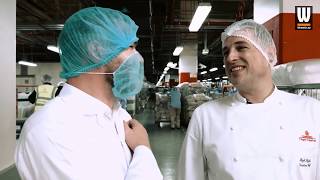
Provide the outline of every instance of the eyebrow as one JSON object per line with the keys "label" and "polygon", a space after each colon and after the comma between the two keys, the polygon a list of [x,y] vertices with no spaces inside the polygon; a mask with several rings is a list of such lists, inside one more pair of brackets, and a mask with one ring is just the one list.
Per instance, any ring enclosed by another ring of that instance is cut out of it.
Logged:
{"label": "eyebrow", "polygon": [[233,43],[237,45],[248,44],[248,42],[244,41],[236,41],[238,42]]}
{"label": "eyebrow", "polygon": [[[232,44],[239,45],[248,45],[248,42],[244,41],[237,41],[234,43]],[[225,46],[224,48],[223,46],[223,52],[224,52],[229,48]]]}

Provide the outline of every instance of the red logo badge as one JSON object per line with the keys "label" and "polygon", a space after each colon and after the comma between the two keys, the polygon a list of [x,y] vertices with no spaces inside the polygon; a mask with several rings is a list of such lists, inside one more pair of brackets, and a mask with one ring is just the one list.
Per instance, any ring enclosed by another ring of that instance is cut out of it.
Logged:
{"label": "red logo badge", "polygon": [[305,134],[298,138],[302,141],[316,142],[316,138],[312,137],[307,130],[306,132],[305,130]]}

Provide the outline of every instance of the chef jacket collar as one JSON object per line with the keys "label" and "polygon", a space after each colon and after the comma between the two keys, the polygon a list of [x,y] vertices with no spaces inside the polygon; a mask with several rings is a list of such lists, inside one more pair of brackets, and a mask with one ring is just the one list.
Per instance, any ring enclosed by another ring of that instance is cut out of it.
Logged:
{"label": "chef jacket collar", "polygon": [[99,100],[94,97],[67,83],[65,83],[65,84],[61,91],[59,95],[59,97],[61,97],[63,101],[67,102],[71,102],[74,106],[74,108],[77,112],[85,114],[94,114],[107,113],[111,115],[112,111],[118,110],[121,106],[119,101],[117,101],[114,105],[112,109],[108,106]]}
{"label": "chef jacket collar", "polygon": [[[280,92],[279,91],[275,85],[274,84],[274,89],[271,95],[270,95],[265,99],[263,103],[266,103],[278,101],[280,100],[279,95]],[[239,92],[239,90],[236,94],[236,100],[242,103],[251,104],[251,102],[248,102],[247,99],[242,96]]]}

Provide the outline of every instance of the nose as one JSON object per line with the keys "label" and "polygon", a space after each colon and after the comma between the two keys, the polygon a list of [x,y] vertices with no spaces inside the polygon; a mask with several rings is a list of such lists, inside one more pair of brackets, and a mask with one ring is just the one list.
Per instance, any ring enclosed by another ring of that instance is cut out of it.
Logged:
{"label": "nose", "polygon": [[228,53],[225,57],[224,60],[226,65],[227,62],[228,63],[232,63],[239,59],[239,55],[237,50],[234,48],[230,48],[230,49]]}

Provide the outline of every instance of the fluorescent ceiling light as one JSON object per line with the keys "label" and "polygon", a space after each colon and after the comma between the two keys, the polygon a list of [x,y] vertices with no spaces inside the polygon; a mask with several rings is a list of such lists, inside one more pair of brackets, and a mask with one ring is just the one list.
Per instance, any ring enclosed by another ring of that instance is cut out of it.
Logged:
{"label": "fluorescent ceiling light", "polygon": [[164,70],[164,71],[168,71],[170,68],[169,67],[165,67]]}
{"label": "fluorescent ceiling light", "polygon": [[207,81],[211,81],[213,79],[210,78],[208,79],[207,80]]}
{"label": "fluorescent ceiling light", "polygon": [[[168,68],[173,68],[173,69],[176,68],[177,64],[178,63],[168,62],[167,65]],[[168,70],[169,70],[170,69],[168,69]]]}
{"label": "fluorescent ceiling light", "polygon": [[223,65],[223,68],[225,68],[225,65]]}
{"label": "fluorescent ceiling light", "polygon": [[174,51],[173,54],[173,56],[179,56],[180,54],[183,50],[183,46],[177,46]]}
{"label": "fluorescent ceiling light", "polygon": [[221,78],[218,77],[216,78],[215,79],[215,80],[219,80]]}
{"label": "fluorescent ceiling light", "polygon": [[221,78],[225,79],[228,79],[228,76],[224,76]]}
{"label": "fluorescent ceiling light", "polygon": [[207,72],[208,71],[203,71],[199,74],[206,74]]}
{"label": "fluorescent ceiling light", "polygon": [[18,64],[23,65],[35,67],[37,66],[37,64],[25,61],[19,61]]}
{"label": "fluorescent ceiling light", "polygon": [[208,66],[203,65],[205,64],[199,63],[199,69],[204,69]]}
{"label": "fluorescent ceiling light", "polygon": [[59,48],[57,46],[49,45],[48,44],[47,49],[57,53],[59,53]]}
{"label": "fluorescent ceiling light", "polygon": [[172,67],[173,65],[173,61],[172,63],[171,61],[167,63],[167,67]]}
{"label": "fluorescent ceiling light", "polygon": [[212,68],[208,71],[213,72],[218,70],[219,69],[215,67],[213,68]]}
{"label": "fluorescent ceiling light", "polygon": [[164,76],[164,74],[162,74],[157,83],[156,86],[160,86],[162,80]]}
{"label": "fluorescent ceiling light", "polygon": [[193,17],[191,22],[189,26],[189,31],[192,32],[197,32],[200,28],[203,23],[211,10],[212,7],[210,3],[199,3],[199,4]]}
{"label": "fluorescent ceiling light", "polygon": [[202,54],[205,55],[209,54],[209,49],[206,48],[202,50]]}

